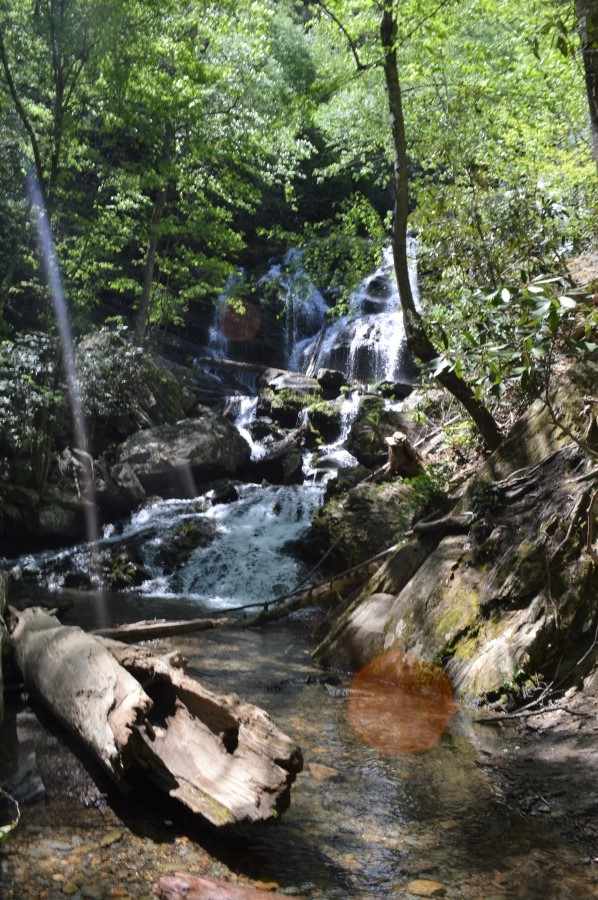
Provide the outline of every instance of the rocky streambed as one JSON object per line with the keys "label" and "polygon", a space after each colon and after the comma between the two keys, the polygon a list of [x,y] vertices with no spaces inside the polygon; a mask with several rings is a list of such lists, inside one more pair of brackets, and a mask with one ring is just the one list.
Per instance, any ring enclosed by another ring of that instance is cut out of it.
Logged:
{"label": "rocky streambed", "polygon": [[179,648],[188,657],[192,672],[211,687],[236,688],[243,696],[268,708],[278,725],[294,736],[304,750],[305,766],[294,787],[291,807],[278,823],[220,831],[208,828],[144,786],[127,797],[118,796],[41,711],[22,706],[15,695],[10,698],[0,741],[2,775],[14,764],[15,756],[32,759],[29,780],[33,790],[36,769],[43,783],[36,798],[22,805],[22,823],[0,850],[0,887],[5,898],[121,897],[150,899],[152,886],[168,871],[196,872],[232,885],[245,885],[303,898],[376,898],[438,896],[453,898],[576,898],[598,896],[595,784],[598,703],[590,686],[565,698],[566,710],[489,725],[476,723],[480,711],[459,706],[443,738],[431,752],[388,756],[357,736],[346,715],[352,679],[315,668],[309,657],[309,619],[305,616],[264,630],[236,630],[160,642],[163,649]]}

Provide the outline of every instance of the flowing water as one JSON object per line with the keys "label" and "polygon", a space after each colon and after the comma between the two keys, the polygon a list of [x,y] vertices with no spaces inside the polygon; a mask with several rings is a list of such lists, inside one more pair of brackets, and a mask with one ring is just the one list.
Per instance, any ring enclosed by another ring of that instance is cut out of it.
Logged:
{"label": "flowing water", "polygon": [[[45,798],[23,805],[21,824],[0,851],[0,890],[5,897],[149,897],[151,883],[167,870],[198,871],[228,880],[247,877],[275,883],[287,894],[320,899],[413,897],[436,881],[447,898],[575,898],[597,896],[592,870],[553,828],[510,811],[493,774],[495,762],[504,768],[516,750],[516,731],[486,729],[472,721],[472,711],[458,707],[445,733],[429,752],[390,754],[353,729],[347,710],[352,687],[349,675],[322,671],[311,661],[312,630],[319,625],[316,611],[303,611],[278,624],[259,629],[235,628],[157,642],[159,650],[180,649],[189,661],[189,671],[212,688],[233,691],[268,710],[277,724],[300,744],[306,764],[293,789],[290,808],[275,825],[239,828],[218,835],[145,787],[127,799],[118,798],[48,718],[11,698],[0,737],[0,782],[29,758],[45,784]],[[296,542],[306,530],[323,495],[322,469],[305,459],[306,482],[300,486],[241,486],[232,502],[217,503],[210,494],[188,501],[164,501],[143,506],[129,521],[108,526],[96,549],[100,556],[120,546],[134,547],[150,577],[140,589],[101,596],[102,608],[112,623],[143,618],[201,616],[270,599],[292,590],[309,574],[296,552]],[[64,623],[92,627],[98,623],[93,593],[69,588],[68,576],[89,566],[88,545],[3,563],[21,576],[11,597],[17,606],[36,598],[60,609]],[[387,259],[360,293],[363,316],[354,315],[353,333],[372,336],[365,375],[369,378],[403,378],[405,370],[395,297]],[[188,525],[200,526],[205,539],[184,561],[164,557],[170,538]],[[251,442],[254,459],[264,451],[248,432],[255,401],[237,397],[238,426]],[[340,440],[320,453],[332,468],[352,463]],[[299,328],[296,316],[292,341],[313,327],[312,338],[320,326],[318,298],[313,299],[313,318]],[[332,341],[321,345],[318,365],[333,362]],[[347,428],[356,407],[356,397],[348,397],[343,408]],[[404,728],[399,713],[388,710],[388,730]],[[362,363],[344,360],[355,375]],[[303,360],[314,355],[304,345]],[[334,327],[346,333],[348,322]]]}

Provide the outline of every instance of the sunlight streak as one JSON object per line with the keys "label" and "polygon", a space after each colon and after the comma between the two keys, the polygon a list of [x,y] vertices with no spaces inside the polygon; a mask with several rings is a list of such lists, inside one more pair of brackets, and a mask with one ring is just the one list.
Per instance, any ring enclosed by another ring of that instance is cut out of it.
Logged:
{"label": "sunlight streak", "polygon": [[[80,456],[84,475],[83,480],[83,501],[87,538],[90,543],[90,576],[97,582],[99,569],[97,553],[97,545],[99,538],[99,525],[93,478],[93,462],[88,450],[88,440],[79,387],[70,321],[67,308],[47,210],[38,181],[33,175],[29,174],[27,179],[29,195],[32,207],[32,216],[37,235],[40,256],[51,299],[60,337],[61,351],[66,378],[68,396],[73,418],[75,445],[82,452]],[[103,600],[103,593],[100,589],[98,596],[97,613],[100,626],[107,625]]]}

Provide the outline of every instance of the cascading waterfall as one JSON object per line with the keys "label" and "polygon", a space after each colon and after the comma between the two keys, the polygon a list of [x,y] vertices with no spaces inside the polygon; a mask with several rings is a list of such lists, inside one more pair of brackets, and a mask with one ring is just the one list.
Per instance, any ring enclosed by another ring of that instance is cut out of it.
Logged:
{"label": "cascading waterfall", "polygon": [[[317,351],[317,357],[312,368],[327,367],[344,371],[349,378],[367,383],[386,381],[411,381],[413,373],[413,364],[406,347],[400,303],[394,272],[393,256],[390,247],[383,251],[383,260],[377,271],[364,280],[358,291],[351,298],[349,314],[328,327],[324,338],[318,347],[319,339],[315,334],[297,347],[293,358],[299,370],[304,371]],[[415,243],[412,239],[409,249],[411,286],[417,303],[418,296]]]}
{"label": "cascading waterfall", "polygon": [[[326,480],[340,468],[355,464],[355,460],[342,446],[358,407],[359,394],[352,390],[341,403],[342,432],[335,442],[319,449],[316,460],[306,453],[303,465],[305,484],[289,486],[240,485],[236,501],[211,504],[210,493],[194,500],[152,502],[136,512],[124,526],[109,526],[95,548],[108,559],[132,546],[136,558],[149,577],[139,590],[144,598],[185,598],[200,609],[226,608],[268,600],[294,589],[305,575],[305,569],[292,548],[309,526],[324,494]],[[346,373],[366,381],[404,378],[403,333],[390,251],[386,251],[380,268],[364,282],[354,298],[351,316],[330,326],[318,352],[317,366],[338,367],[341,360]],[[275,281],[285,294],[287,357],[306,366],[314,353],[314,343],[326,320],[327,304],[302,271],[300,254],[291,251],[282,262],[272,266],[259,282],[264,287]],[[13,571],[36,576],[47,588],[60,590],[89,567],[90,547],[82,546],[20,559],[13,564]],[[228,401],[229,414],[234,414],[237,427],[250,445],[253,461],[267,454],[267,446],[253,437],[251,427],[258,399],[243,394],[246,385]],[[182,529],[199,525],[213,530],[183,561],[177,558],[177,536]],[[222,321],[222,310],[216,312],[208,355],[216,357],[229,350],[228,342],[218,323]],[[163,549],[171,541],[175,561],[165,565]]]}
{"label": "cascading waterfall", "polygon": [[310,279],[301,264],[302,255],[300,250],[292,249],[285,256],[282,262],[273,264],[268,271],[258,282],[258,287],[264,288],[273,283],[278,285],[284,299],[284,330],[285,358],[289,369],[293,370],[297,346],[316,332],[320,330],[325,320],[328,308],[324,297]]}

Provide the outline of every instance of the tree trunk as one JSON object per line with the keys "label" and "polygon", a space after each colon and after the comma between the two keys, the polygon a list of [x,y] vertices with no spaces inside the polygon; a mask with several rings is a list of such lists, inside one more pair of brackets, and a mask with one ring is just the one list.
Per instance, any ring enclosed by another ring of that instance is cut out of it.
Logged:
{"label": "tree trunk", "polygon": [[130,771],[141,773],[183,804],[215,825],[258,821],[276,817],[288,807],[291,783],[302,766],[301,753],[292,740],[277,729],[266,712],[231,695],[210,692],[183,672],[177,659],[155,656],[145,647],[137,648],[85,634],[80,628],[61,626],[56,618],[39,609],[29,609],[17,616],[17,623],[12,636],[16,659],[28,690],[49,708],[64,726],[80,740],[121,787],[127,787],[126,776]]}
{"label": "tree trunk", "polygon": [[594,0],[576,0],[576,8],[582,47],[582,54],[584,67],[586,88],[588,98],[592,140],[595,161],[598,169],[598,3]]}
{"label": "tree trunk", "polygon": [[151,293],[153,284],[156,254],[157,250],[159,228],[166,202],[166,187],[160,187],[153,207],[146,253],[142,290],[134,335],[135,344],[139,346],[143,344],[149,318],[151,303]]}
{"label": "tree trunk", "polygon": [[[392,3],[387,3],[382,14],[380,30],[383,52],[383,64],[390,117],[393,151],[393,176],[395,197],[393,215],[392,244],[394,263],[407,343],[411,351],[424,363],[431,363],[441,357],[427,334],[421,315],[416,308],[410,284],[407,248],[407,231],[409,208],[408,164],[401,88],[398,70],[396,20]],[[436,378],[465,408],[473,420],[487,448],[492,451],[501,443],[501,435],[495,420],[483,404],[477,401],[469,385],[448,366],[437,372]]]}

